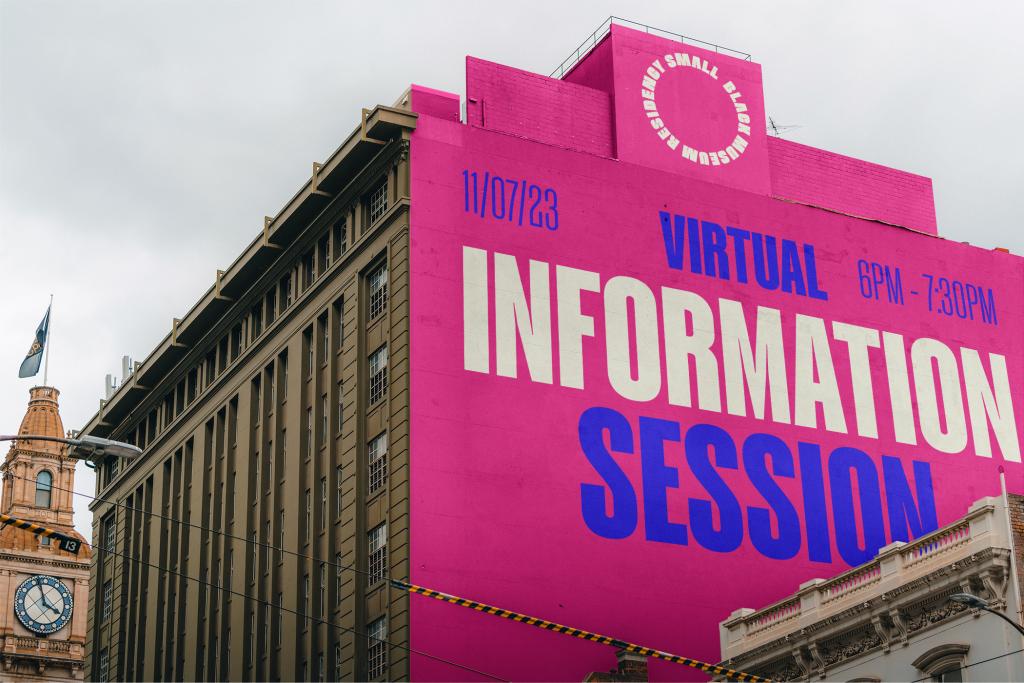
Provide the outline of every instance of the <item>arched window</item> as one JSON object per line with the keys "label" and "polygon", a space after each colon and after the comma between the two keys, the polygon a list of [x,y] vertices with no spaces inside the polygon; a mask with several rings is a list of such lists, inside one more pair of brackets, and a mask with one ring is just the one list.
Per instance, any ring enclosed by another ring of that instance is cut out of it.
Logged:
{"label": "arched window", "polygon": [[970,646],[962,643],[951,643],[934,647],[924,653],[911,664],[932,681],[948,682],[960,682],[964,680],[962,672]]}
{"label": "arched window", "polygon": [[36,481],[35,506],[40,507],[49,508],[51,504],[52,476],[50,472],[44,470],[38,474]]}

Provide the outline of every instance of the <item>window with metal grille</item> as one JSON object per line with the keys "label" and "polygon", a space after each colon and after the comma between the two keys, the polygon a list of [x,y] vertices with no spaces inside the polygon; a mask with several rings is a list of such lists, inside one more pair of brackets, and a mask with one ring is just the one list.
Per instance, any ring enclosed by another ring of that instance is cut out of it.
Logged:
{"label": "window with metal grille", "polygon": [[99,654],[98,671],[97,681],[107,681],[109,676],[109,654],[107,648],[102,648]]}
{"label": "window with metal grille", "polygon": [[322,653],[318,654],[317,665],[317,680],[321,682],[325,680],[325,676],[324,657]]}
{"label": "window with metal grille", "polygon": [[368,641],[367,646],[367,678],[371,680],[381,678],[386,674],[387,666],[387,618],[384,616],[370,623],[367,628]]}
{"label": "window with metal grille", "polygon": [[369,575],[369,583],[371,584],[384,580],[387,576],[387,524],[383,523],[369,531],[368,536]]}
{"label": "window with metal grille", "polygon": [[383,264],[369,274],[368,278],[369,298],[369,310],[368,315],[370,319],[374,319],[384,312],[388,301],[388,270],[386,264]]}
{"label": "window with metal grille", "polygon": [[368,198],[369,216],[369,222],[371,225],[384,215],[387,209],[387,182],[384,181],[370,193]]}
{"label": "window with metal grille", "polygon": [[368,446],[368,452],[369,494],[372,494],[383,487],[387,478],[387,431],[371,440]]}
{"label": "window with metal grille", "polygon": [[112,513],[104,520],[104,548],[110,552],[115,552],[116,538],[116,519]]}
{"label": "window with metal grille", "polygon": [[106,622],[109,620],[112,612],[112,601],[113,597],[112,592],[112,580],[108,580],[104,582],[102,596],[102,604],[101,621]]}
{"label": "window with metal grille", "polygon": [[369,362],[369,404],[372,405],[377,403],[383,399],[386,393],[387,383],[387,377],[388,351],[386,343],[370,355]]}
{"label": "window with metal grille", "polygon": [[340,644],[335,644],[334,665],[334,681],[342,681],[342,650]]}

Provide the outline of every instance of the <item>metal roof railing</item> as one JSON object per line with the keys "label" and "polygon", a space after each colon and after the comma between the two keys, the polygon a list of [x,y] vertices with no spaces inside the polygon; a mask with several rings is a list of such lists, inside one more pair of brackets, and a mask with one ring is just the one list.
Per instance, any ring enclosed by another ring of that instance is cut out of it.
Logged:
{"label": "metal roof railing", "polygon": [[678,41],[684,44],[693,44],[751,62],[751,54],[662,29],[612,15],[607,18],[586,40],[549,75],[554,78],[561,78],[579,63],[604,37],[610,30],[611,23],[616,23],[641,30],[647,33]]}

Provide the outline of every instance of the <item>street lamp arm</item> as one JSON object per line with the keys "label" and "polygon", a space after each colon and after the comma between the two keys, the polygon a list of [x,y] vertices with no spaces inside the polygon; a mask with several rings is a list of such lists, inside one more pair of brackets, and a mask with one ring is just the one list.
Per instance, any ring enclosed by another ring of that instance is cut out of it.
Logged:
{"label": "street lamp arm", "polygon": [[991,613],[999,617],[1007,622],[1011,625],[1024,636],[1024,626],[1022,626],[1001,612],[988,607],[978,606],[978,608]]}
{"label": "street lamp arm", "polygon": [[142,449],[132,444],[86,435],[79,438],[69,438],[40,435],[19,434],[21,435],[0,435],[0,441],[45,441],[69,444],[68,457],[87,460],[96,457],[107,455],[125,458],[135,458],[142,454]]}

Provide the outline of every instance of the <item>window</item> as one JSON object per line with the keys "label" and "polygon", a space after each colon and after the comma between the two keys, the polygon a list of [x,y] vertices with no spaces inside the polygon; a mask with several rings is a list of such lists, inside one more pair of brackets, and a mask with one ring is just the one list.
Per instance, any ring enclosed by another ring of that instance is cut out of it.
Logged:
{"label": "window", "polygon": [[342,652],[340,643],[335,645],[334,664],[334,681],[340,681],[343,679],[342,674]]}
{"label": "window", "polygon": [[242,329],[241,324],[236,324],[231,332],[230,339],[230,360],[233,361],[238,358],[242,347]]}
{"label": "window", "polygon": [[369,404],[372,405],[377,403],[383,399],[386,393],[387,377],[388,350],[385,344],[372,353],[369,359]]}
{"label": "window", "polygon": [[342,497],[343,475],[343,469],[341,465],[336,466],[336,479],[335,502],[335,516],[340,518],[342,513]]}
{"label": "window", "polygon": [[314,367],[314,349],[312,327],[303,332],[303,344],[307,351],[306,374],[307,378],[312,378]]}
{"label": "window", "polygon": [[369,223],[371,225],[384,215],[387,209],[387,183],[385,180],[368,195]]}
{"label": "window", "polygon": [[253,531],[250,538],[251,546],[251,560],[250,583],[255,583],[257,575],[258,567],[257,551],[258,545],[257,536],[257,532]]}
{"label": "window", "polygon": [[262,651],[266,653],[269,643],[270,615],[270,606],[265,604],[264,607],[264,619],[262,639]]}
{"label": "window", "polygon": [[388,270],[386,264],[383,264],[369,274],[368,278],[369,300],[369,309],[368,318],[374,319],[384,312],[388,301]]}
{"label": "window", "polygon": [[343,567],[342,562],[342,556],[340,552],[335,554],[335,567],[336,589],[336,603],[340,606],[342,602]]}
{"label": "window", "polygon": [[931,681],[946,682],[960,682],[964,680],[962,669],[964,667],[969,649],[969,645],[960,643],[950,643],[931,648],[914,660],[912,665]]}
{"label": "window", "polygon": [[[282,644],[282,610],[278,609],[276,612],[276,647],[280,648]],[[283,606],[283,593],[278,592],[276,606],[279,608]]]}
{"label": "window", "polygon": [[308,628],[310,612],[310,602],[311,594],[310,578],[308,574],[304,574],[304,585],[303,600],[303,615],[306,617],[305,624]]}
{"label": "window", "polygon": [[108,580],[103,583],[102,598],[101,621],[105,622],[109,621],[112,612],[113,592],[112,580]]}
{"label": "window", "polygon": [[321,398],[321,419],[320,442],[322,446],[326,446],[328,435],[328,426],[329,416],[327,395],[325,393]]}
{"label": "window", "polygon": [[302,257],[302,286],[303,292],[312,284],[314,277],[314,267],[315,255],[313,250],[311,250]]}
{"label": "window", "polygon": [[318,318],[318,330],[321,341],[321,361],[324,365],[328,362],[330,349],[329,330],[328,318],[326,312]]}
{"label": "window", "polygon": [[368,534],[369,580],[370,584],[386,579],[388,574],[387,565],[387,526],[386,522],[372,529]]}
{"label": "window", "polygon": [[327,575],[326,563],[320,562],[319,601],[319,613],[320,619],[325,619],[326,615],[326,603],[327,605],[326,588]]}
{"label": "window", "polygon": [[367,648],[367,678],[371,680],[383,677],[387,669],[387,626],[386,615],[370,623],[367,628],[368,639]]}
{"label": "window", "polygon": [[328,511],[328,483],[326,477],[322,477],[320,481],[321,504],[320,517],[320,530],[323,531],[326,527],[326,523]]}
{"label": "window", "polygon": [[311,457],[314,449],[313,428],[313,407],[308,407],[306,411],[306,437],[307,443],[306,456],[307,458]]}
{"label": "window", "polygon": [[274,290],[273,288],[268,292],[265,299],[265,309],[266,324],[269,326],[274,320],[276,316],[276,299]]}
{"label": "window", "polygon": [[323,682],[325,676],[324,657],[322,653],[318,654],[317,665],[317,680]]}
{"label": "window", "polygon": [[103,535],[105,549],[111,552],[114,552],[116,545],[116,518],[112,513],[104,520],[103,525],[104,534]]}
{"label": "window", "polygon": [[318,254],[318,275],[322,276],[331,265],[331,257],[329,240],[330,236],[329,234],[321,238],[318,244],[317,252]]}
{"label": "window", "polygon": [[49,471],[44,470],[37,475],[35,493],[35,506],[43,508],[49,508],[51,504],[53,476]]}
{"label": "window", "polygon": [[254,341],[261,334],[262,330],[263,311],[262,306],[258,304],[252,309],[250,317],[250,342]]}
{"label": "window", "polygon": [[282,278],[279,283],[279,307],[282,312],[292,303],[292,283],[291,272]]}
{"label": "window", "polygon": [[387,478],[387,431],[372,439],[368,446],[368,455],[369,493],[372,494],[383,487]]}
{"label": "window", "polygon": [[107,681],[109,677],[109,653],[107,648],[102,648],[99,653],[98,672],[97,680],[102,681]]}
{"label": "window", "polygon": [[344,254],[347,250],[348,242],[347,238],[348,234],[346,216],[343,216],[338,219],[333,228],[334,238],[334,250],[336,258]]}
{"label": "window", "polygon": [[311,518],[312,498],[310,489],[306,489],[305,494],[305,528],[304,530],[307,543],[309,542],[311,534]]}
{"label": "window", "polygon": [[254,609],[250,615],[250,625],[248,641],[249,655],[249,667],[252,668],[255,664],[255,655],[256,649],[254,644],[257,625],[257,619],[256,612]]}

